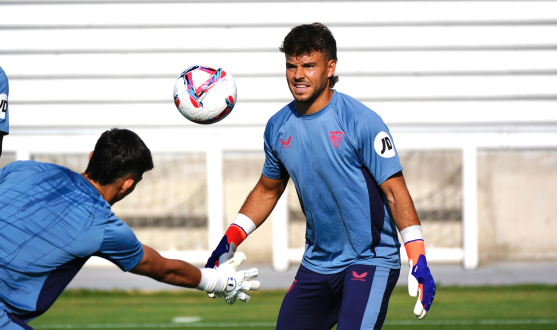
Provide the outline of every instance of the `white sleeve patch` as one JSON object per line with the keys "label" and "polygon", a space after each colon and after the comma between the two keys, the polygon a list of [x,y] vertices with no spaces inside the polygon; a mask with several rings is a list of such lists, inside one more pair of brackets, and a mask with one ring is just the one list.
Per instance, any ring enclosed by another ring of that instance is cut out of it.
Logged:
{"label": "white sleeve patch", "polygon": [[378,133],[374,141],[374,149],[378,155],[384,158],[390,158],[395,156],[396,154],[395,150],[394,145],[391,138],[388,133],[383,131]]}
{"label": "white sleeve patch", "polygon": [[6,113],[8,106],[8,95],[4,93],[0,94],[0,119],[5,119]]}

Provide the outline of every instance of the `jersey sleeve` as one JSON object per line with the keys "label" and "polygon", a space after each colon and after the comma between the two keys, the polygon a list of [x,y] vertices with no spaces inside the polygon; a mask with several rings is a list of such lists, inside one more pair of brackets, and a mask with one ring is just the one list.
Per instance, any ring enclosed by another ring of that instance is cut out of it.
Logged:
{"label": "jersey sleeve", "polygon": [[282,164],[279,159],[276,152],[272,149],[272,139],[274,135],[273,132],[273,127],[272,123],[268,123],[264,135],[264,145],[265,157],[266,157],[263,169],[263,175],[268,178],[273,179],[280,179],[287,175],[287,171]]}
{"label": "jersey sleeve", "polygon": [[378,184],[379,185],[386,181],[389,177],[403,169],[400,163],[399,156],[392,137],[387,127],[378,115],[373,112],[368,116],[359,121],[357,125],[357,132],[359,139],[359,147],[363,163]]}
{"label": "jersey sleeve", "polygon": [[140,262],[143,257],[143,247],[129,226],[114,216],[108,223],[105,229],[104,237],[99,250],[96,255],[111,261],[124,271],[129,271],[135,267]]}

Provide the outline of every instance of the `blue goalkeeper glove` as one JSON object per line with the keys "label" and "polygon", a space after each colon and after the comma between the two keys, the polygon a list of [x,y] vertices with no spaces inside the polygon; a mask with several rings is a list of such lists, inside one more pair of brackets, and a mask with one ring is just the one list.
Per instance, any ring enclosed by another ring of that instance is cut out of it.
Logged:
{"label": "blue goalkeeper glove", "polygon": [[414,313],[419,320],[423,319],[427,314],[432,304],[436,290],[436,286],[430,271],[427,265],[424,242],[421,227],[421,225],[414,225],[401,230],[400,234],[405,244],[405,248],[407,253],[409,266],[408,285],[409,294],[412,298],[418,296],[414,309]]}
{"label": "blue goalkeeper glove", "polygon": [[413,297],[419,296],[414,309],[414,313],[419,320],[424,319],[432,304],[436,290],[436,286],[427,264],[425,256],[423,254],[419,256],[417,263],[413,266],[413,260],[409,261],[410,270],[408,278],[408,285],[409,295]]}
{"label": "blue goalkeeper glove", "polygon": [[238,246],[246,239],[248,235],[257,228],[251,219],[243,214],[239,213],[233,223],[229,227],[218,245],[206,263],[205,268],[212,268],[217,267],[221,264],[232,258]]}

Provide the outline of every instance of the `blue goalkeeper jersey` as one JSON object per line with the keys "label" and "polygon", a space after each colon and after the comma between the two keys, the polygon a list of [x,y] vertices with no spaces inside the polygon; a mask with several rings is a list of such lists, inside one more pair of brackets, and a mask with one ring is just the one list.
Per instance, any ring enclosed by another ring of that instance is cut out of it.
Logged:
{"label": "blue goalkeeper jersey", "polygon": [[267,124],[264,136],[266,159],[262,174],[271,179],[278,179],[290,175],[295,185],[301,206],[307,220],[306,235],[306,247],[302,262],[305,267],[317,273],[330,274],[339,272],[353,264],[363,264],[386,267],[393,269],[400,268],[399,244],[396,227],[391,217],[388,202],[379,185],[402,169],[393,140],[387,127],[377,114],[356,100],[335,90],[331,100],[325,108],[313,114],[303,115],[297,112],[294,100],[273,116]]}
{"label": "blue goalkeeper jersey", "polygon": [[5,73],[0,66],[0,131],[7,135],[9,132],[9,119],[8,104],[9,88],[8,79]]}
{"label": "blue goalkeeper jersey", "polygon": [[90,256],[95,255],[103,257],[113,262],[123,270],[128,271],[135,267],[143,257],[142,245],[128,226],[115,216],[109,203],[105,201],[98,191],[81,175],[61,166],[30,161],[19,161],[9,164],[0,170],[0,310],[4,310],[24,321],[28,321],[44,313],[54,302]]}

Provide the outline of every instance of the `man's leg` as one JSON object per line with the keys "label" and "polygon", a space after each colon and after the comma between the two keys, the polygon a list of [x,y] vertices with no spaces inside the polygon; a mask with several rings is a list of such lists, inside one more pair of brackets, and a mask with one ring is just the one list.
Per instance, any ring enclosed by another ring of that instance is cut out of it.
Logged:
{"label": "man's leg", "polygon": [[342,274],[325,275],[313,272],[302,266],[300,266],[294,282],[292,286],[285,296],[280,310],[276,329],[301,330],[328,330],[332,328],[336,322],[339,310],[339,305],[342,298],[340,288],[342,285],[343,278]]}
{"label": "man's leg", "polygon": [[5,330],[33,330],[33,328],[32,328],[24,322],[9,314],[3,310],[0,310],[0,329]]}
{"label": "man's leg", "polygon": [[366,265],[352,265],[346,270],[344,281],[344,288],[342,302],[338,318],[337,330],[372,329],[381,329],[385,319],[387,311],[389,299],[399,277],[400,270]]}

